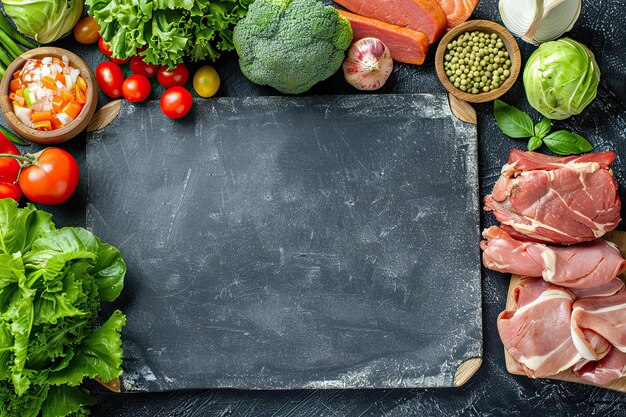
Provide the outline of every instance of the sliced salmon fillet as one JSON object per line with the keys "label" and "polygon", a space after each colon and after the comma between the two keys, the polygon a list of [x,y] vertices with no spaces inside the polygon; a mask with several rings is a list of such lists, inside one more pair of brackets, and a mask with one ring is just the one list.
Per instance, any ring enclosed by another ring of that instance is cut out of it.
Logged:
{"label": "sliced salmon fillet", "polygon": [[466,21],[470,16],[477,5],[478,0],[435,0],[438,2],[445,14],[447,19],[447,27],[452,28]]}
{"label": "sliced salmon fillet", "polygon": [[443,34],[448,26],[447,23],[446,15],[436,0],[334,0],[334,2],[359,15],[380,20],[387,23],[424,33],[431,44],[438,40]]}
{"label": "sliced salmon fillet", "polygon": [[358,15],[341,10],[337,10],[341,15],[349,20],[353,31],[353,42],[368,37],[372,37],[380,39],[389,49],[393,60],[400,62],[419,65],[423,63],[428,52],[429,42],[425,34],[421,32],[390,24],[374,19]]}

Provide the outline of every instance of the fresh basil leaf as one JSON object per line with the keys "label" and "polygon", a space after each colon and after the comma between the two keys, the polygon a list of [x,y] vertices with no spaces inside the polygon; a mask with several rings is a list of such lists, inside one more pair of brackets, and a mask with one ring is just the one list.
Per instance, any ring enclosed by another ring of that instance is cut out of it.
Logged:
{"label": "fresh basil leaf", "polygon": [[494,113],[498,126],[504,134],[512,138],[526,138],[534,135],[534,125],[532,120],[529,115],[518,109],[500,100],[494,100]]}
{"label": "fresh basil leaf", "polygon": [[563,130],[559,130],[552,133],[543,138],[543,140],[547,147],[553,152],[559,155],[565,155],[578,154],[590,151],[594,148],[587,140],[578,134]]}
{"label": "fresh basil leaf", "polygon": [[544,117],[540,122],[535,125],[534,130],[534,136],[535,136],[541,139],[545,137],[550,131],[552,126],[551,120],[547,118]]}
{"label": "fresh basil leaf", "polygon": [[532,136],[529,140],[529,141],[527,146],[529,151],[532,151],[537,149],[541,147],[543,143],[543,142],[541,138],[536,136]]}

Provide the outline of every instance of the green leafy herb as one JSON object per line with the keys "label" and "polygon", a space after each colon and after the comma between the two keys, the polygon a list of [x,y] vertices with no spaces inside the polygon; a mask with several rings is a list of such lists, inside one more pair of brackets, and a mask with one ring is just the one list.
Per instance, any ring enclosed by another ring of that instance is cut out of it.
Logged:
{"label": "green leafy herb", "polygon": [[532,136],[529,140],[528,145],[528,150],[531,151],[535,150],[541,147],[543,143],[542,139],[541,138],[536,136]]}
{"label": "green leafy herb", "polygon": [[500,100],[494,100],[494,115],[499,126],[503,133],[508,136],[514,138],[526,138],[534,135],[533,122],[529,115],[518,109]]}
{"label": "green leafy herb", "polygon": [[591,151],[593,147],[586,139],[579,135],[565,130],[559,130],[547,135],[543,140],[547,147],[553,152],[560,155],[565,155],[576,154]]}
{"label": "green leafy herb", "polygon": [[98,378],[108,382],[121,374],[122,353],[120,332],[125,323],[125,315],[116,310],[104,324],[97,326],[102,301],[114,301],[122,290],[126,268],[118,249],[103,243],[84,228],[58,228],[51,222],[51,215],[30,205],[20,209],[12,199],[1,199],[0,204],[0,405],[0,417],[25,416],[61,417],[68,415],[86,415],[85,405],[93,404],[94,399],[78,387],[85,378]]}
{"label": "green leafy herb", "polygon": [[248,6],[253,0],[132,0],[88,0],[84,3],[89,7],[89,12],[101,27],[100,34],[111,48],[113,57],[125,59],[136,55],[140,49],[145,48],[140,54],[147,63],[172,67],[182,62],[184,57],[189,57],[195,62],[209,59],[214,61],[220,56],[221,52],[234,50],[233,37],[233,26],[246,15]]}
{"label": "green leafy herb", "polygon": [[529,138],[527,146],[528,150],[531,151],[538,149],[544,144],[553,152],[560,155],[568,155],[581,153],[590,151],[594,148],[586,139],[579,135],[565,130],[560,130],[549,134],[552,126],[551,120],[545,117],[535,125],[530,116],[513,106],[511,106],[500,100],[494,100],[494,115],[498,125],[502,132],[506,135],[513,138]]}

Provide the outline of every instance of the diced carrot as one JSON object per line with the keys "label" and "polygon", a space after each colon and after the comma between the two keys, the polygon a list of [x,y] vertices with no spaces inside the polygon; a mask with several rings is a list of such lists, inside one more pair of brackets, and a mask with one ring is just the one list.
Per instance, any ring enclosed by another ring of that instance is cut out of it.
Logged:
{"label": "diced carrot", "polygon": [[47,131],[52,130],[52,125],[50,120],[47,120],[43,121],[35,122],[33,127],[36,129],[43,130]]}
{"label": "diced carrot", "polygon": [[13,79],[19,78],[19,75],[20,71],[15,71],[13,75]]}
{"label": "diced carrot", "polygon": [[81,104],[85,104],[86,102],[86,98],[85,94],[80,88],[76,88],[75,91],[75,99],[77,103]]}
{"label": "diced carrot", "polygon": [[9,99],[16,102],[21,106],[24,106],[25,100],[24,98],[20,96],[15,93],[11,92],[9,95]]}
{"label": "diced carrot", "polygon": [[65,84],[65,77],[63,73],[59,72],[57,72],[56,75],[56,80],[60,81],[61,83]]}
{"label": "diced carrot", "polygon": [[78,76],[76,81],[76,85],[86,96],[87,89],[87,85],[84,79],[80,76]]}
{"label": "diced carrot", "polygon": [[41,78],[41,82],[43,86],[43,87],[47,88],[53,91],[57,91],[58,88],[56,84],[56,80],[48,76]]}
{"label": "diced carrot", "polygon": [[14,92],[21,88],[21,83],[19,79],[12,79],[10,82],[10,92]]}
{"label": "diced carrot", "polygon": [[58,113],[62,112],[62,109],[64,102],[63,98],[60,96],[54,96],[52,100],[52,106],[56,113]]}
{"label": "diced carrot", "polygon": [[50,111],[44,111],[42,112],[36,112],[32,113],[31,118],[31,119],[34,123],[44,121],[48,120],[48,121],[52,119],[52,115]]}
{"label": "diced carrot", "polygon": [[64,126],[56,116],[53,116],[51,120],[50,119],[51,123],[52,129],[55,130],[60,128]]}
{"label": "diced carrot", "polygon": [[62,98],[64,103],[66,103],[66,104],[70,102],[74,99],[74,95],[71,92],[64,90],[61,92],[61,96]]}
{"label": "diced carrot", "polygon": [[80,113],[82,109],[82,105],[73,100],[72,100],[64,106],[62,112],[63,112],[68,115],[71,119],[75,119]]}

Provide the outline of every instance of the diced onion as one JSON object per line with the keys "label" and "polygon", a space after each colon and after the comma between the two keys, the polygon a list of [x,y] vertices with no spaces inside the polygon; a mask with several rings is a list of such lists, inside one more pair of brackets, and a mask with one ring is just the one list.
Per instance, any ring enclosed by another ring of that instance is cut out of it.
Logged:
{"label": "diced onion", "polygon": [[66,125],[72,122],[73,119],[65,113],[63,112],[61,112],[56,115],[59,121],[64,125]]}
{"label": "diced onion", "polygon": [[504,24],[511,32],[528,42],[536,44],[557,39],[572,28],[580,14],[583,0],[500,0],[499,9]]}

